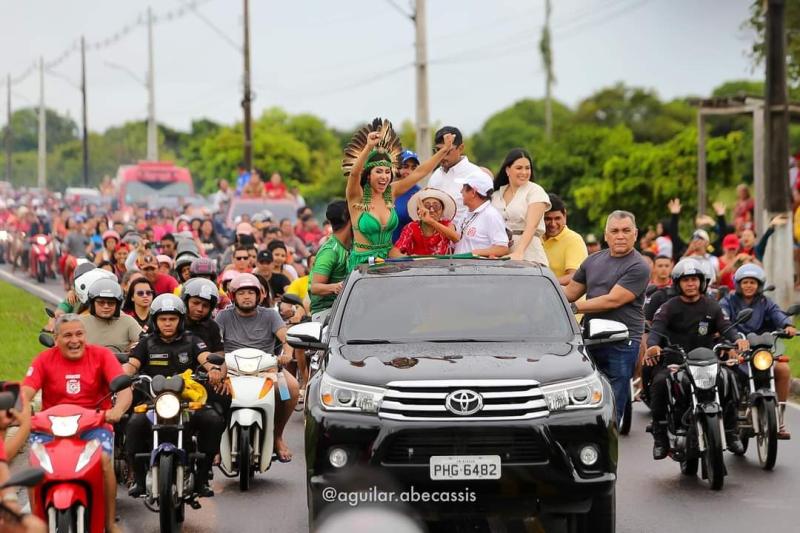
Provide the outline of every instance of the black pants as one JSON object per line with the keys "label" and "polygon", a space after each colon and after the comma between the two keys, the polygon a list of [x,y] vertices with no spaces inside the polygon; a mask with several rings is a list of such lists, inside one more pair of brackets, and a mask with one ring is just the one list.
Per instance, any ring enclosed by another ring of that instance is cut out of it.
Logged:
{"label": "black pants", "polygon": [[[723,411],[723,421],[726,430],[735,430],[737,422],[737,414],[738,394],[735,379],[734,369],[721,365],[717,380],[717,386]],[[668,392],[667,388],[670,371],[667,367],[658,366],[653,369],[649,395],[654,425],[666,421],[667,414]],[[688,385],[686,385],[680,397],[682,401],[690,402]],[[687,403],[678,407],[679,412],[684,412],[691,405]]]}
{"label": "black pants", "polygon": [[[183,440],[184,450],[190,452],[189,446],[193,435],[197,436],[197,443],[198,451],[205,454],[204,460],[198,462],[198,466],[196,474],[199,481],[203,482],[207,481],[207,475],[214,457],[218,453],[221,436],[225,428],[225,421],[223,417],[215,408],[206,407],[193,413],[190,419],[184,426]],[[146,469],[146,462],[136,462],[135,457],[137,453],[149,453],[153,447],[153,434],[152,425],[145,414],[137,413],[132,415],[127,425],[126,436],[126,451],[130,465],[134,465],[134,472],[137,476],[137,484],[144,477]],[[169,437],[168,432],[160,432],[163,437]]]}

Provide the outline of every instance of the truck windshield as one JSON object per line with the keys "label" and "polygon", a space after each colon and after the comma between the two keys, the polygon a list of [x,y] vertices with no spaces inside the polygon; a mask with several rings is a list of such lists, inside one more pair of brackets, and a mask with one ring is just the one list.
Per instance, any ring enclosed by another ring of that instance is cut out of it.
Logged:
{"label": "truck windshield", "polygon": [[156,181],[151,182],[139,181],[129,181],[124,184],[125,189],[124,192],[125,203],[130,204],[144,202],[156,196],[165,197],[169,196],[178,197],[188,196],[193,194],[192,188],[190,184],[186,182],[178,182]]}
{"label": "truck windshield", "polygon": [[366,344],[370,342],[477,342],[510,341],[563,342],[572,338],[571,320],[556,288],[548,279],[536,276],[470,275],[437,275],[431,276],[374,277],[358,279],[346,301],[341,322],[340,334],[345,341]]}

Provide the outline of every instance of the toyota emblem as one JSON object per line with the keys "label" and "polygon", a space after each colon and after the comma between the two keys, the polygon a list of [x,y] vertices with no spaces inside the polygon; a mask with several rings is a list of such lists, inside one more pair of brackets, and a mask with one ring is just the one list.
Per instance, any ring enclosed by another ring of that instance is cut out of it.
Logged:
{"label": "toyota emblem", "polygon": [[477,392],[466,389],[460,389],[449,394],[445,399],[445,407],[452,413],[461,416],[469,416],[481,410],[483,406],[483,399]]}

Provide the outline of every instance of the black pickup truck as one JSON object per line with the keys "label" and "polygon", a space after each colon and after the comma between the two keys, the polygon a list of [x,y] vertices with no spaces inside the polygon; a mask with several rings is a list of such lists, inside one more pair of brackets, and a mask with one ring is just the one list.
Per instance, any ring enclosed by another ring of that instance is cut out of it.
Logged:
{"label": "black pickup truck", "polygon": [[448,501],[409,501],[413,511],[426,520],[498,517],[514,521],[536,516],[545,524],[556,520],[572,531],[612,532],[615,527],[615,486],[617,466],[617,432],[611,387],[587,355],[586,345],[628,339],[626,326],[612,321],[592,320],[585,340],[551,271],[533,264],[511,261],[437,259],[361,267],[350,275],[325,324],[309,322],[289,330],[290,345],[320,351],[320,368],[309,381],[306,393],[306,453],[309,515],[312,525],[323,509],[335,503],[325,488],[337,488],[354,468],[377,472],[375,479],[390,480],[391,490],[449,492]]}

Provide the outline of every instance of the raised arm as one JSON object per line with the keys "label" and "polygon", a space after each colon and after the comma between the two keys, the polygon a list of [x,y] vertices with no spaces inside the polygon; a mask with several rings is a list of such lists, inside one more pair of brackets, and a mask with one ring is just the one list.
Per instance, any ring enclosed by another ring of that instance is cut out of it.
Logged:
{"label": "raised arm", "polygon": [[447,153],[452,149],[455,136],[454,134],[445,134],[442,148],[436,152],[433,156],[421,164],[405,178],[397,181],[391,184],[393,197],[400,196],[409,190],[421,180],[433,172]]}
{"label": "raised arm", "polygon": [[346,187],[346,197],[348,204],[360,200],[363,196],[363,189],[360,183],[361,174],[370,151],[377,145],[380,139],[380,133],[376,131],[368,133],[367,142],[351,168]]}

